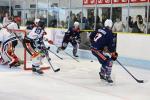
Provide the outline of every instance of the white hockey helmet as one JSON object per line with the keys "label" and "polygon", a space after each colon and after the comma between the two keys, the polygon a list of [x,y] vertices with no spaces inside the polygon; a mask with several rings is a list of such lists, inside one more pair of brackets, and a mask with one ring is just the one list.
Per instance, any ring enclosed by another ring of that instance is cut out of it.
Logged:
{"label": "white hockey helmet", "polygon": [[74,26],[77,27],[79,27],[79,22],[75,21],[77,22],[74,22]]}
{"label": "white hockey helmet", "polygon": [[40,20],[41,19],[36,18],[34,21],[34,22],[37,26],[38,24]]}
{"label": "white hockey helmet", "polygon": [[106,27],[112,28],[113,23],[111,19],[107,19],[104,24],[105,28]]}

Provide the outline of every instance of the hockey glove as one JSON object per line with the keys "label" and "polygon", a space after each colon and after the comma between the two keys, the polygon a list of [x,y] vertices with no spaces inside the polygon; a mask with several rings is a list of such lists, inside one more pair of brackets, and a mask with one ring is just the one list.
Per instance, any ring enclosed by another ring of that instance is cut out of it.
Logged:
{"label": "hockey glove", "polygon": [[43,51],[41,51],[39,52],[42,58],[46,57],[45,56],[45,52]]}
{"label": "hockey glove", "polygon": [[117,59],[118,55],[118,53],[117,52],[113,52],[112,54],[111,52],[111,59],[115,61]]}
{"label": "hockey glove", "polygon": [[53,44],[53,41],[52,40],[48,40],[49,45],[50,44]]}

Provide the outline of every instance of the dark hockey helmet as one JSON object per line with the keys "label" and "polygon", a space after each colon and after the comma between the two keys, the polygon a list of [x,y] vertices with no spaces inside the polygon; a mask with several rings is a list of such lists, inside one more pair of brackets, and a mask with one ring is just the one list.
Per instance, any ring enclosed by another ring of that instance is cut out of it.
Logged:
{"label": "dark hockey helmet", "polygon": [[38,23],[38,26],[42,28],[46,27],[45,26],[45,22],[42,20],[41,19]]}

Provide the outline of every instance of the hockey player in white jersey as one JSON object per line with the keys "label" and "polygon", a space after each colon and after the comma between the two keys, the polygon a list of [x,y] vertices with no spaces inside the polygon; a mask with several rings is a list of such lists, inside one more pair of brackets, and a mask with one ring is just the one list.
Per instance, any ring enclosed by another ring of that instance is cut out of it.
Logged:
{"label": "hockey player in white jersey", "polygon": [[17,29],[19,28],[18,23],[22,22],[21,21],[20,17],[14,17],[12,21],[1,29],[0,33],[1,49],[1,61],[4,65],[4,63],[8,63],[8,64],[10,67],[15,66],[19,66],[19,60],[15,53],[14,54],[15,47],[18,43],[17,39],[13,32],[13,30]]}
{"label": "hockey player in white jersey", "polygon": [[43,56],[44,58],[44,54],[42,49],[45,48],[43,44],[43,38],[46,33],[44,30],[45,26],[45,23],[44,22],[40,20],[38,23],[38,25],[34,27],[30,33],[24,38],[23,43],[24,46],[27,51],[31,56],[32,60],[32,71],[35,72],[40,73],[38,74],[43,74],[43,72],[40,68],[41,60]]}

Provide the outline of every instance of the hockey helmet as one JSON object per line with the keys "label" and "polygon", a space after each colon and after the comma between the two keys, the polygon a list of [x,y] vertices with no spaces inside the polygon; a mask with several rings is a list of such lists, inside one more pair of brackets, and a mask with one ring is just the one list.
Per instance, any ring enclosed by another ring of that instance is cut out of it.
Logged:
{"label": "hockey helmet", "polygon": [[107,19],[104,24],[105,28],[106,27],[112,28],[113,23],[111,19]]}
{"label": "hockey helmet", "polygon": [[34,22],[37,26],[38,24],[40,20],[41,19],[36,18],[34,21]]}
{"label": "hockey helmet", "polygon": [[15,22],[21,22],[21,18],[17,16],[16,16],[13,18]]}
{"label": "hockey helmet", "polygon": [[77,22],[74,22],[74,26],[77,27],[79,27],[79,22],[75,21]]}
{"label": "hockey helmet", "polygon": [[45,26],[45,22],[41,20],[38,22],[38,26],[44,28]]}

